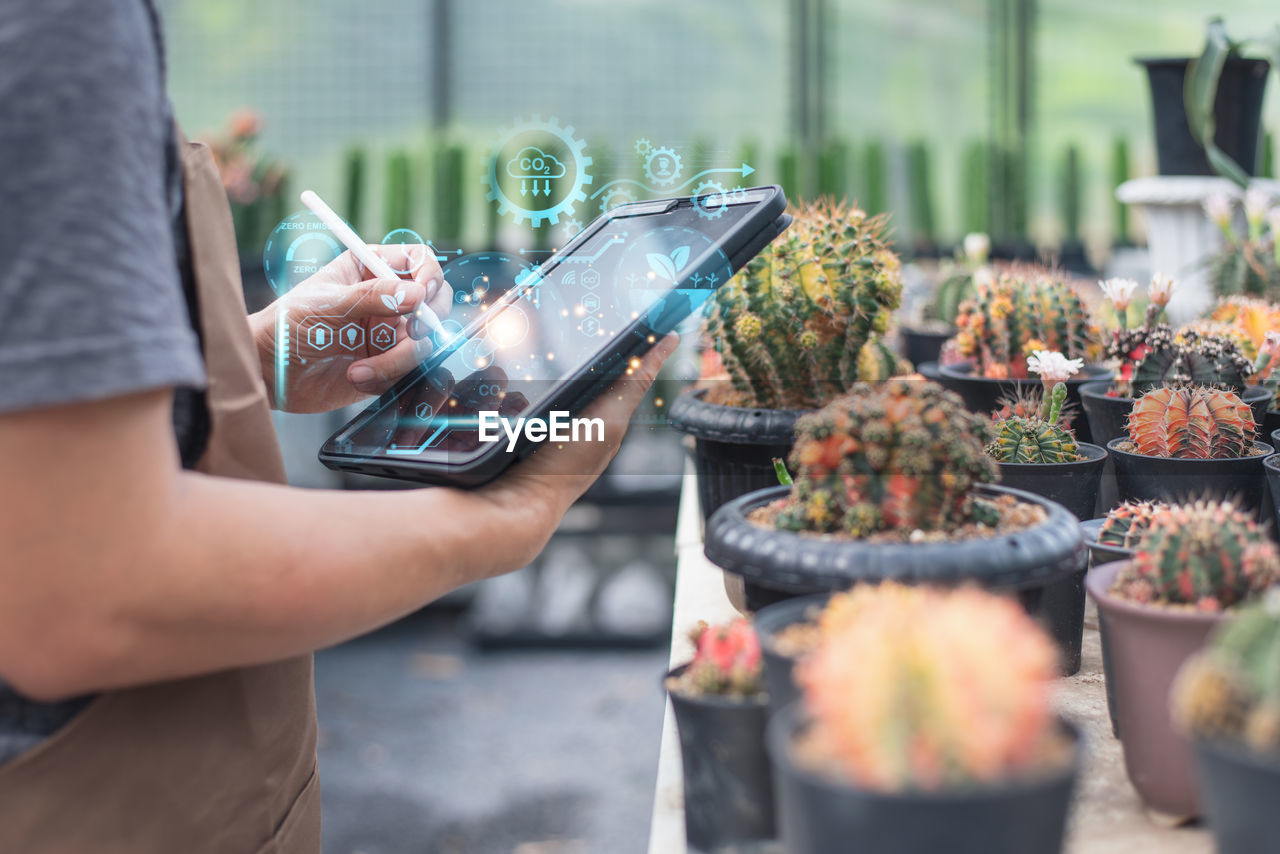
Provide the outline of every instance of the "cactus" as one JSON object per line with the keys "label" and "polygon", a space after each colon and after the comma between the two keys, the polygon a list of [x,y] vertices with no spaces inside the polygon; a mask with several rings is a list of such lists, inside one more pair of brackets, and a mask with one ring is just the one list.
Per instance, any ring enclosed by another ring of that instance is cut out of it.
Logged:
{"label": "cactus", "polygon": [[817,190],[820,195],[835,199],[844,199],[849,197],[850,193],[849,171],[850,153],[848,144],[839,140],[833,140],[826,143],[819,152],[817,183]]}
{"label": "cactus", "polygon": [[399,228],[412,228],[412,206],[411,165],[407,153],[399,151],[390,155],[386,161],[385,172],[386,180],[384,189],[385,219],[387,231]]}
{"label": "cactus", "polygon": [[[1128,139],[1118,136],[1113,139],[1111,157],[1111,181],[1113,190],[1130,179],[1130,153]],[[1115,244],[1122,246],[1130,244],[1129,225],[1129,212],[1127,204],[1113,199],[1113,227]]]}
{"label": "cactus", "polygon": [[888,165],[884,147],[879,141],[871,140],[864,145],[860,180],[861,194],[864,208],[874,214],[885,213],[889,209],[888,196]]}
{"label": "cactus", "polygon": [[1102,544],[1132,550],[1149,528],[1151,520],[1157,512],[1168,507],[1165,502],[1132,500],[1123,503],[1109,511],[1099,529],[1098,542]]}
{"label": "cactus", "polygon": [[931,247],[936,243],[936,220],[933,200],[929,152],[928,145],[924,140],[916,140],[907,147],[907,168],[913,231],[916,244]]}
{"label": "cactus", "polygon": [[761,652],[757,634],[748,619],[740,618],[722,625],[712,626],[700,621],[690,636],[695,646],[695,656],[673,686],[685,693],[697,695],[708,694],[739,696],[751,696],[763,692]]}
{"label": "cactus", "polygon": [[1066,385],[1060,381],[1054,387],[1050,397],[1048,415],[1044,417],[1013,416],[996,422],[996,436],[986,448],[986,453],[999,463],[1062,463],[1079,461],[1080,457],[1079,448],[1072,433],[1060,425],[1059,421],[1067,393]]}
{"label": "cactus", "polygon": [[1155,388],[1135,400],[1127,422],[1129,437],[1139,454],[1156,457],[1187,459],[1212,459],[1239,458],[1253,453],[1256,428],[1251,408],[1233,392],[1202,386]]}
{"label": "cactus", "polygon": [[878,365],[883,368],[887,349],[872,347],[872,355],[865,355],[868,345],[889,326],[891,314],[900,302],[902,284],[899,260],[883,243],[885,220],[844,204],[821,202],[797,210],[794,226],[716,292],[708,307],[706,329],[729,374],[733,393],[724,402],[771,408],[812,409],[821,406],[862,378],[862,371]]}
{"label": "cactus", "polygon": [[344,209],[347,221],[355,230],[359,231],[365,198],[367,157],[363,147],[353,147],[347,152],[344,164]]}
{"label": "cactus", "polygon": [[842,612],[854,612],[824,627],[816,650],[796,665],[796,675],[811,722],[802,756],[837,773],[858,787],[884,792],[949,789],[1001,782],[1065,760],[1068,753],[1053,720],[1052,693],[1058,655],[1051,641],[1015,600],[968,588],[953,591],[888,583],[856,587],[843,598]]}
{"label": "cactus", "polygon": [[1209,313],[1208,319],[1214,323],[1230,325],[1244,336],[1252,347],[1252,353],[1247,346],[1240,349],[1250,358],[1255,357],[1265,338],[1267,332],[1280,330],[1280,306],[1255,298],[1240,296],[1221,299]]}
{"label": "cactus", "polygon": [[1111,590],[1115,595],[1139,603],[1191,606],[1201,611],[1218,612],[1257,595],[1280,580],[1280,552],[1260,526],[1229,501],[1199,501],[1191,504],[1170,506],[1155,513],[1136,548],[1134,557],[1119,573]]}
{"label": "cactus", "polygon": [[1172,709],[1175,720],[1185,729],[1204,738],[1232,740],[1260,753],[1275,754],[1280,751],[1280,597],[1273,592],[1260,603],[1244,607],[1214,634],[1207,649],[1186,663],[1174,684],[1172,694]]}
{"label": "cactus", "polygon": [[1165,385],[1190,383],[1219,386],[1242,394],[1254,369],[1249,359],[1242,351],[1238,342],[1227,336],[1202,334],[1193,328],[1174,333],[1168,326],[1158,325],[1149,330],[1135,330],[1129,337],[1141,337],[1143,343],[1128,350],[1137,354],[1131,374],[1134,393],[1140,394]]}
{"label": "cactus", "polygon": [[1070,358],[1092,359],[1095,355],[1096,330],[1088,319],[1088,312],[1074,287],[1048,271],[1031,267],[1018,267],[1002,273],[992,281],[977,283],[973,297],[963,303],[956,318],[957,333],[948,346],[948,358],[973,360],[975,375],[991,378],[1026,378],[1026,356],[1035,350],[1055,350]]}
{"label": "cactus", "polygon": [[899,378],[877,383],[861,383],[819,411],[802,416],[796,424],[796,442],[788,462],[796,484],[775,519],[778,529],[840,533],[862,538],[884,530],[949,530],[970,521],[993,522],[991,506],[970,495],[974,485],[995,481],[998,469],[982,449],[993,436],[989,419],[969,413],[958,396],[931,382]]}
{"label": "cactus", "polygon": [[1064,232],[1064,243],[1077,245],[1080,241],[1080,225],[1082,205],[1081,172],[1082,174],[1081,155],[1079,147],[1075,143],[1068,145],[1064,153],[1061,177],[1061,215]]}
{"label": "cactus", "polygon": [[465,210],[466,151],[460,144],[444,143],[437,147],[433,155],[434,183],[431,194],[434,210],[434,224],[432,237],[436,245],[452,247],[461,245]]}
{"label": "cactus", "polygon": [[963,226],[966,231],[972,233],[989,233],[991,228],[990,203],[990,177],[989,162],[986,143],[981,140],[974,140],[966,144],[963,155],[962,184],[960,197],[963,201]]}
{"label": "cactus", "polygon": [[804,191],[803,160],[800,156],[794,144],[788,144],[782,148],[778,155],[778,182],[783,188],[788,198],[797,203],[801,202],[806,195]]}

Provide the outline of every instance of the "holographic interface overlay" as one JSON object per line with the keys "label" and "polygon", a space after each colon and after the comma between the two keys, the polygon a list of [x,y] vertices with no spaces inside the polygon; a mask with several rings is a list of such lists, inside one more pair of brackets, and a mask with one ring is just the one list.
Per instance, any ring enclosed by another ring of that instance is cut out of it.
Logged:
{"label": "holographic interface overlay", "polygon": [[[506,419],[547,415],[543,410],[579,372],[611,371],[600,359],[617,348],[619,335],[655,339],[701,308],[716,287],[732,274],[730,262],[714,243],[752,210],[753,204],[727,205],[724,215],[708,220],[689,204],[666,215],[610,218],[535,270],[501,253],[464,257],[444,270],[455,291],[455,312],[472,313],[469,325],[454,315],[445,320],[448,336],[436,335],[437,350],[412,378],[377,402],[337,436],[332,450],[343,455],[465,464],[491,448],[478,437],[480,412],[496,412]],[[470,285],[498,295],[492,302],[458,303],[457,293],[467,293]],[[639,362],[614,366],[624,384]],[[657,424],[665,417],[665,409],[648,416]]]}

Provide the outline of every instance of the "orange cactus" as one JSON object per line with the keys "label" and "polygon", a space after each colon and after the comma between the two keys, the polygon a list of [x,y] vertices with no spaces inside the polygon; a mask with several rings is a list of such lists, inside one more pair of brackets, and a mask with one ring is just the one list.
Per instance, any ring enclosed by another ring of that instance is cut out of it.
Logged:
{"label": "orange cactus", "polygon": [[1128,420],[1129,437],[1139,453],[1148,456],[1196,459],[1238,458],[1252,452],[1256,427],[1250,407],[1232,392],[1201,386],[1176,388],[1165,387],[1153,389],[1135,401]]}

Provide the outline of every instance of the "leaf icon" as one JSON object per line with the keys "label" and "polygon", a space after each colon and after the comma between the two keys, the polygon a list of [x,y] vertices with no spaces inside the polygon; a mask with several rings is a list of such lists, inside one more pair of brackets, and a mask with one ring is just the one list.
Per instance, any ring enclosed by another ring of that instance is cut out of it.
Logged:
{"label": "leaf icon", "polygon": [[671,254],[671,259],[674,264],[674,269],[677,271],[682,270],[688,262],[690,253],[690,246],[687,245],[676,248]]}
{"label": "leaf icon", "polygon": [[384,294],[380,297],[382,302],[390,311],[397,311],[399,307],[399,301],[391,295]]}
{"label": "leaf icon", "polygon": [[397,305],[403,302],[405,295],[405,291],[402,289],[396,292],[394,296],[395,301]]}
{"label": "leaf icon", "polygon": [[676,269],[672,261],[672,259],[661,253],[648,253],[646,257],[652,270],[656,273],[669,281],[674,282],[676,275]]}

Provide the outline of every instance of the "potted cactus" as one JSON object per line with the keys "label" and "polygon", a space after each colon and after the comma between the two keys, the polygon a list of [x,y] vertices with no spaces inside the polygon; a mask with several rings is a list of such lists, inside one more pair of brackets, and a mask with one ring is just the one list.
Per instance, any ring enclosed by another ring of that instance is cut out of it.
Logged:
{"label": "potted cactus", "polygon": [[1198,799],[1187,742],[1174,731],[1168,708],[1170,687],[1180,666],[1202,646],[1209,633],[1239,605],[1272,586],[1280,575],[1280,554],[1260,526],[1231,502],[1202,502],[1168,507],[1155,514],[1131,561],[1111,563],[1093,570],[1085,580],[1090,595],[1096,602],[1108,649],[1104,661],[1107,683],[1114,696],[1115,717],[1122,740],[1127,775],[1146,804],[1157,811],[1184,817],[1198,813]]}
{"label": "potted cactus", "polygon": [[673,428],[693,436],[701,506],[706,517],[729,498],[775,483],[772,458],[786,456],[793,443],[795,422],[801,413],[821,406],[859,380],[878,379],[899,371],[898,361],[881,339],[901,298],[901,264],[885,243],[885,217],[868,217],[863,211],[847,205],[821,201],[798,210],[791,228],[716,292],[708,304],[706,332],[725,376],[677,398],[668,417]]}
{"label": "potted cactus", "polygon": [[719,851],[732,844],[772,838],[775,834],[773,802],[769,764],[764,751],[764,734],[768,707],[762,679],[760,646],[754,630],[747,619],[738,619],[719,627],[700,623],[691,635],[696,649],[692,661],[668,673],[665,682],[677,723],[682,753],[686,831],[689,847],[701,851]]}
{"label": "potted cactus", "polygon": [[[956,318],[957,334],[944,348],[939,373],[941,383],[960,394],[972,412],[989,413],[998,408],[1001,397],[1037,387],[1038,381],[1027,372],[1026,358],[1037,350],[1054,350],[1069,358],[1087,362],[1097,354],[1096,333],[1084,304],[1073,286],[1053,272],[1033,267],[1014,267],[999,274],[991,281],[977,283],[974,295],[963,303]],[[1080,376],[1068,381],[1068,400],[1079,406],[1078,385],[1106,375],[1106,368],[1087,364]],[[1081,425],[1080,439],[1090,441],[1086,425]]]}
{"label": "potted cactus", "polygon": [[1207,648],[1184,665],[1174,685],[1172,700],[1175,723],[1192,739],[1204,811],[1219,854],[1251,854],[1275,848],[1275,805],[1280,802],[1280,593],[1272,589],[1260,603],[1241,609],[1238,615],[1215,632]]}
{"label": "potted cactus", "polygon": [[1136,399],[1127,422],[1127,436],[1109,441],[1107,448],[1114,461],[1119,500],[1175,500],[1197,496],[1234,497],[1247,509],[1256,512],[1262,500],[1263,460],[1273,452],[1271,446],[1255,440],[1256,430],[1252,410],[1233,392],[1206,386],[1156,387]]}
{"label": "potted cactus", "polygon": [[1056,656],[1049,640],[1013,601],[971,588],[949,591],[889,583],[855,589],[857,618],[845,621],[821,638],[815,650],[796,666],[803,699],[770,719],[768,746],[775,774],[780,838],[789,854],[817,854],[850,850],[874,854],[1015,854],[1060,852],[1080,754],[1077,733],[1054,718],[1051,703]]}
{"label": "potted cactus", "polygon": [[[999,472],[984,448],[995,437],[989,419],[966,411],[959,397],[924,379],[896,378],[876,383],[859,383],[846,395],[797,421],[797,440],[789,460],[795,483],[753,492],[721,507],[707,524],[704,552],[714,564],[747,580],[747,603],[752,609],[799,594],[847,589],[851,584],[887,580],[952,584],[971,582],[1018,593],[1027,608],[1037,615],[1053,597],[1045,589],[1060,584],[1067,586],[1083,567],[1087,555],[1075,518],[1064,507],[1035,495],[992,485]],[[1062,630],[1057,636],[1068,671],[1079,659],[1081,624],[1070,626],[1054,615],[1044,615],[1045,622]]]}
{"label": "potted cactus", "polygon": [[1104,517],[1080,523],[1091,554],[1091,565],[1095,567],[1111,562],[1130,559],[1138,542],[1147,529],[1153,516],[1160,510],[1168,506],[1166,502],[1154,501],[1130,500],[1122,503],[1111,509]]}
{"label": "potted cactus", "polygon": [[943,343],[955,334],[955,321],[960,305],[974,294],[975,281],[990,279],[991,271],[987,264],[990,252],[990,238],[984,233],[969,233],[964,239],[961,252],[955,261],[942,267],[940,280],[924,305],[914,312],[917,316],[901,324],[899,331],[903,356],[916,367],[938,361]]}
{"label": "potted cactus", "polygon": [[1280,231],[1280,208],[1271,208],[1272,196],[1259,188],[1255,187],[1246,191],[1243,203],[1247,233],[1239,236],[1236,231],[1234,204],[1227,194],[1217,194],[1205,200],[1204,211],[1223,236],[1223,248],[1209,260],[1207,265],[1210,283],[1215,294],[1225,297],[1240,295],[1271,298],[1280,297],[1280,242],[1276,239]]}

